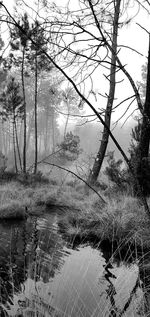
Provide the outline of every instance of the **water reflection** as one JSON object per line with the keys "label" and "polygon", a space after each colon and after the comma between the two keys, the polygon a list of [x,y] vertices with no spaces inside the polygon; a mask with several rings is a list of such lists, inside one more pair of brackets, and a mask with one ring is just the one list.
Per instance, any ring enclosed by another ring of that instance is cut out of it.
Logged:
{"label": "water reflection", "polygon": [[[30,296],[30,287],[27,291],[26,285],[27,281],[33,281],[36,289],[36,284],[39,280],[43,283],[48,283],[52,277],[54,278],[55,273],[60,270],[61,265],[63,265],[65,254],[63,250],[64,244],[60,236],[57,232],[56,218],[54,214],[46,219],[39,218],[41,219],[34,218],[30,219],[26,222],[18,223],[4,224],[0,226],[1,233],[0,240],[0,274],[1,282],[0,286],[1,298],[1,315],[7,311],[7,314],[15,316],[21,311],[22,311],[29,306]],[[32,299],[33,304],[36,299]]]}
{"label": "water reflection", "polygon": [[[150,266],[143,265],[137,265],[136,262],[128,264],[111,258],[111,253],[94,249],[88,245],[74,249],[68,248],[66,243],[59,232],[57,225],[57,214],[54,213],[43,218],[32,218],[19,224],[15,223],[0,225],[1,234],[0,239],[0,302],[1,316],[35,316],[42,317],[46,316],[83,317],[97,317],[101,316],[110,317],[119,317],[124,316],[129,317],[144,316],[145,308],[149,311],[150,303],[150,291],[148,287],[150,272]],[[146,289],[145,296],[146,307],[141,306],[143,295],[143,289]]]}

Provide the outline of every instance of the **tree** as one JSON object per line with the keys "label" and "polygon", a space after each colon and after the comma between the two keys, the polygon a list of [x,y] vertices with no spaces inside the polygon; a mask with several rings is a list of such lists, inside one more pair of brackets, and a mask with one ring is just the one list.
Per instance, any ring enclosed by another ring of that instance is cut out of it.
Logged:
{"label": "tree", "polygon": [[68,87],[64,90],[62,90],[61,96],[65,106],[66,106],[67,110],[66,116],[66,120],[64,130],[64,139],[65,139],[67,131],[67,129],[69,121],[70,115],[79,112],[79,108],[77,106],[79,103],[79,98],[78,96],[72,87]]}
{"label": "tree", "polygon": [[[37,119],[38,113],[38,98],[39,100],[38,91],[38,87],[40,87],[40,83],[38,81],[39,73],[42,71],[47,71],[47,72],[51,71],[53,67],[47,60],[46,56],[41,53],[41,47],[47,52],[46,40],[44,34],[44,29],[41,25],[37,19],[30,26],[27,14],[22,15],[22,21],[19,20],[18,23],[21,27],[28,35],[28,36],[23,35],[21,35],[19,30],[15,27],[11,29],[11,46],[13,50],[20,50],[19,39],[21,43],[21,47],[23,47],[23,53],[21,59],[17,57],[11,56],[11,62],[16,66],[20,66],[20,61],[22,65],[22,83],[25,108],[24,107],[25,112],[24,117],[24,141],[23,154],[24,168],[24,172],[26,172],[26,158],[28,142],[27,137],[27,110],[26,106],[27,100],[27,87],[25,77],[33,78],[32,72],[34,75],[34,129],[35,133],[34,140],[35,140],[34,147],[35,151],[34,152],[34,173],[36,174],[37,170],[38,152],[38,117]],[[35,44],[29,41],[29,36],[31,36]],[[30,81],[30,88],[32,86]]]}
{"label": "tree", "polygon": [[17,129],[17,125],[16,120],[18,117],[22,119],[23,117],[23,113],[24,109],[23,104],[23,99],[20,93],[20,87],[18,83],[16,83],[14,78],[12,76],[8,82],[7,86],[6,87],[2,93],[0,97],[0,101],[2,106],[2,110],[3,120],[7,120],[11,118],[12,122],[13,130],[13,142],[14,156],[15,166],[16,172],[18,172],[17,161],[16,150],[16,146],[17,148],[17,149],[19,160],[21,171],[22,169],[22,164],[19,146]]}
{"label": "tree", "polygon": [[150,35],[149,38],[149,49],[148,54],[147,75],[145,79],[144,73],[142,73],[143,80],[144,78],[146,82],[146,87],[144,87],[145,85],[142,85],[142,97],[144,97],[144,92],[145,94],[145,98],[143,105],[143,111],[140,119],[137,126],[135,128],[132,132],[132,136],[133,138],[136,142],[136,147],[133,147],[133,142],[132,144],[131,159],[132,157],[134,163],[132,163],[134,167],[136,176],[141,187],[144,195],[146,195],[150,193],[150,185],[149,181],[150,173],[149,150],[150,140],[150,93],[149,95],[150,87]]}
{"label": "tree", "polygon": [[[119,51],[117,43],[118,30],[130,22],[130,18],[124,21],[119,20],[122,10],[123,5],[126,11],[127,9],[129,1],[124,2],[124,3],[119,0],[115,1],[111,0],[106,3],[105,2],[88,0],[83,2],[79,0],[76,5],[76,10],[71,10],[71,2],[70,0],[68,7],[63,10],[59,10],[59,7],[52,5],[47,6],[55,15],[54,21],[50,23],[54,49],[55,51],[55,63],[58,65],[62,65],[59,61],[61,53],[62,58],[61,61],[64,66],[59,66],[60,71],[64,71],[68,66],[71,75],[66,72],[66,78],[69,80],[84,102],[88,104],[104,126],[102,136],[101,144],[92,169],[89,175],[88,180],[89,183],[94,184],[99,174],[105,155],[110,133],[111,114],[112,112],[115,94],[116,78],[116,74],[120,69],[127,78],[133,88],[135,95],[127,98],[127,99],[136,98],[139,109],[142,111],[142,104],[138,90],[131,76],[119,59]],[[100,73],[102,73],[102,69],[106,69],[106,74],[104,75],[109,84],[109,93],[103,92],[102,93],[100,84],[98,90],[95,86],[95,74],[99,73],[99,83],[101,79]],[[107,100],[106,109],[103,107],[96,111],[96,107],[90,105],[92,104],[91,99],[93,95],[97,100],[97,94],[102,97],[100,101],[104,105],[104,98]],[[104,114],[104,121],[102,118],[101,114]],[[120,104],[125,103],[125,99]],[[124,157],[127,163],[128,159]],[[122,79],[118,81],[122,83]]]}
{"label": "tree", "polygon": [[57,118],[58,120],[59,113],[60,112],[56,111],[58,106],[61,102],[62,99],[61,94],[61,89],[59,89],[60,82],[59,76],[57,79],[56,73],[56,69],[51,70],[53,71],[47,72],[46,72],[45,76],[42,76],[41,79],[39,90],[39,94],[38,98],[39,102],[39,107],[38,124],[39,128],[38,130],[40,134],[42,139],[41,139],[43,146],[43,153],[46,157],[49,153],[55,152],[55,147],[56,145],[59,141],[59,132]]}
{"label": "tree", "polygon": [[[117,49],[118,51],[117,40],[118,32],[119,20],[120,10],[121,0],[118,0],[114,2],[114,15],[112,23],[113,25],[112,29],[111,44],[111,54],[110,77],[109,91],[106,108],[105,113],[105,123],[110,129],[111,120],[112,108],[114,100],[116,83],[116,67],[117,69],[116,63]],[[88,182],[92,185],[96,182],[104,159],[106,151],[109,138],[109,133],[106,127],[104,126],[102,134],[102,138],[99,150],[97,155],[93,166],[88,178]],[[99,22],[97,18],[96,14],[94,10],[94,5],[93,7],[90,1],[89,2],[92,12],[94,16],[95,22],[99,25]],[[98,25],[99,30],[101,29]]]}
{"label": "tree", "polygon": [[33,41],[34,39],[35,44],[34,45],[31,41],[31,53],[32,54],[28,55],[28,60],[30,61],[30,65],[34,60],[35,81],[35,89],[34,98],[35,96],[34,103],[34,111],[35,121],[34,119],[35,125],[35,155],[34,174],[38,173],[37,172],[38,152],[38,140],[37,121],[37,111],[38,99],[37,101],[38,95],[38,74],[42,69],[51,70],[52,66],[51,66],[47,63],[47,59],[44,57],[46,56],[41,53],[41,48],[47,51],[46,42],[44,34],[44,28],[41,27],[40,23],[36,20],[34,24],[32,24],[31,34]]}
{"label": "tree", "polygon": [[19,50],[21,44],[22,56],[21,68],[22,88],[24,105],[24,137],[23,156],[23,172],[26,173],[26,132],[27,128],[26,117],[26,97],[25,92],[24,73],[25,53],[26,53],[28,42],[28,37],[30,34],[30,30],[28,18],[27,14],[25,13],[21,20],[22,21],[18,20],[18,24],[24,32],[24,33],[15,25],[14,27],[10,29],[11,41],[10,43],[13,50]]}

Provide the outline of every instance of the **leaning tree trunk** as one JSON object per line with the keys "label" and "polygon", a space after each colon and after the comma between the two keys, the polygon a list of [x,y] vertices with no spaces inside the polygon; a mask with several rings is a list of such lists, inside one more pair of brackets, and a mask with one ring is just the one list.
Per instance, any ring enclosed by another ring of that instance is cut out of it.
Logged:
{"label": "leaning tree trunk", "polygon": [[[111,57],[110,78],[110,85],[109,92],[106,109],[105,112],[105,123],[110,130],[111,118],[112,108],[114,100],[115,93],[116,79],[116,66],[117,46],[118,26],[120,7],[121,0],[117,0],[116,3],[115,8],[113,25],[112,38],[112,46]],[[93,167],[88,177],[88,182],[90,185],[94,185],[94,184],[97,180],[103,161],[104,160],[107,147],[109,138],[109,132],[105,125],[102,134],[102,138],[99,150],[95,159]]]}
{"label": "leaning tree trunk", "polygon": [[146,181],[148,178],[148,174],[150,174],[149,154],[150,134],[150,34],[149,37],[149,47],[148,58],[147,75],[146,92],[146,96],[144,105],[143,110],[143,115],[141,127],[141,131],[139,145],[137,151],[137,157],[136,172],[138,181],[143,191],[144,196],[148,192],[150,191],[150,187],[148,184],[150,180]]}

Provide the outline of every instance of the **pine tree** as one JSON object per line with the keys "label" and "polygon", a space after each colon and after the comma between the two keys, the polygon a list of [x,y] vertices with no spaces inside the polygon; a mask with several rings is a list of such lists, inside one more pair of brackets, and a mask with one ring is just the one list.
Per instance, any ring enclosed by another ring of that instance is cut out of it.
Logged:
{"label": "pine tree", "polygon": [[28,60],[31,66],[31,69],[33,69],[35,74],[35,83],[34,104],[34,117],[35,137],[35,153],[34,170],[34,174],[38,173],[37,172],[38,151],[38,133],[37,118],[38,108],[37,110],[38,104],[38,75],[40,71],[44,70],[48,70],[51,68],[44,54],[41,53],[41,49],[47,50],[45,36],[44,34],[45,32],[43,28],[37,20],[36,20],[34,24],[32,24],[31,31],[31,36],[35,44],[31,43],[30,50],[31,48],[30,54],[28,54]]}
{"label": "pine tree", "polygon": [[[21,28],[20,30],[18,27],[17,26],[10,30],[11,39],[10,43],[13,50],[19,50],[19,48],[22,52],[21,70],[22,86],[23,97],[24,117],[24,136],[23,155],[23,172],[26,173],[26,132],[27,128],[26,117],[26,97],[25,92],[24,73],[24,67],[26,50],[28,49],[28,44],[30,33],[30,28],[27,14],[25,13],[21,20],[18,20],[18,23]],[[23,31],[21,31],[22,28]]]}
{"label": "pine tree", "polygon": [[20,154],[18,138],[17,130],[17,126],[16,119],[19,118],[23,119],[24,109],[23,103],[23,99],[20,93],[20,87],[19,83],[16,83],[14,77],[10,78],[4,90],[1,94],[0,97],[0,102],[2,106],[2,110],[1,115],[3,116],[3,120],[7,121],[6,120],[10,119],[12,121],[13,137],[13,143],[14,155],[15,167],[17,173],[18,171],[17,162],[17,158],[16,147],[17,149],[19,160],[21,170],[22,168],[21,156]]}

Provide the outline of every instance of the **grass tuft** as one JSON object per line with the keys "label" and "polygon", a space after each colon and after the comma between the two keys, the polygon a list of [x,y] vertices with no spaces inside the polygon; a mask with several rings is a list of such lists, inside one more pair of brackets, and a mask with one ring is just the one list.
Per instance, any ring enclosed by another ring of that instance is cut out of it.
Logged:
{"label": "grass tuft", "polygon": [[8,220],[17,219],[21,220],[26,218],[27,216],[27,214],[24,206],[21,205],[20,202],[12,201],[9,203],[7,203],[0,206],[0,219],[3,220]]}
{"label": "grass tuft", "polygon": [[143,207],[142,207],[137,199],[130,197],[122,196],[117,202],[115,199],[109,200],[107,206],[102,206],[102,203],[93,197],[91,198],[91,205],[89,200],[88,203],[88,208],[84,209],[77,213],[73,212],[65,216],[59,223],[59,227],[62,234],[67,237],[71,235],[70,239],[75,240],[77,234],[77,239],[81,241],[89,241],[93,240],[98,241],[108,240],[110,243],[114,243],[116,245],[124,244],[125,245],[129,243],[134,246],[135,242],[135,236],[136,238],[136,244],[140,246],[142,241],[143,248],[147,248],[148,244],[148,240],[150,243],[150,231],[149,233],[150,220],[146,214]]}

